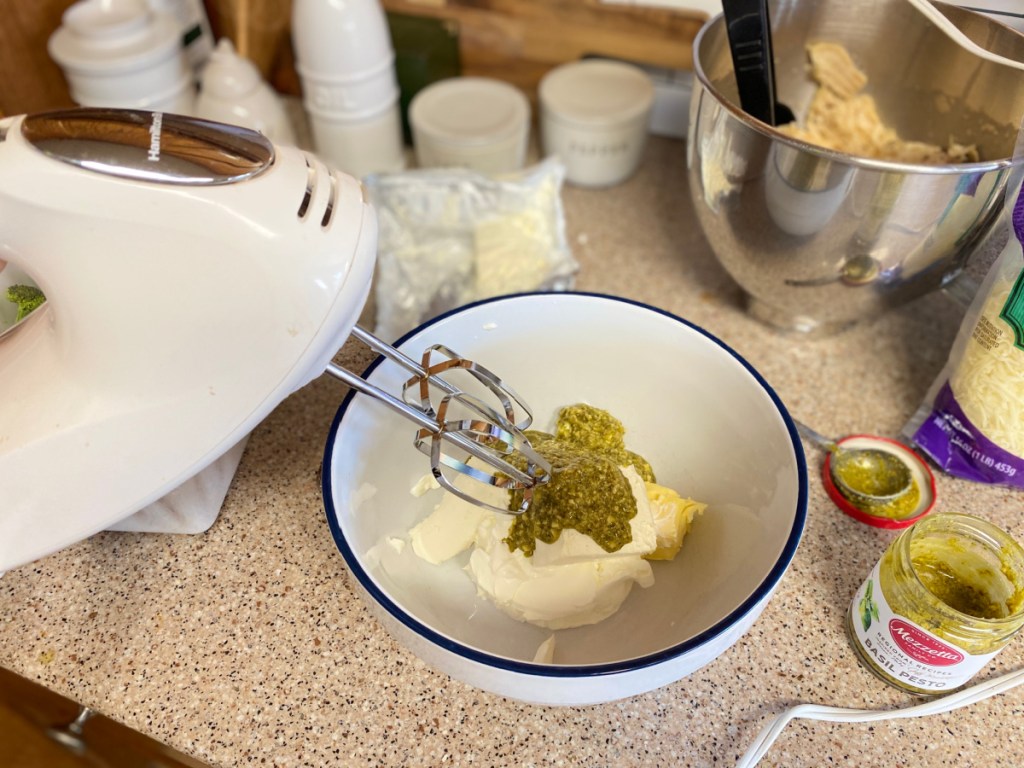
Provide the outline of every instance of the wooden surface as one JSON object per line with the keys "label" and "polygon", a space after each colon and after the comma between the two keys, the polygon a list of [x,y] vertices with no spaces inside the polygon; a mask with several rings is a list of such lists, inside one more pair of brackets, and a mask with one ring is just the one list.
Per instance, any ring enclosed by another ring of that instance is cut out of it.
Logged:
{"label": "wooden surface", "polygon": [[703,15],[660,8],[606,4],[596,0],[382,0],[388,12],[427,16],[448,21],[457,26],[463,74],[494,77],[511,82],[533,96],[540,78],[554,66],[589,55],[600,55],[677,69],[692,69],[692,42],[704,21]]}
{"label": "wooden surface", "polygon": [[3,21],[0,25],[0,113],[11,115],[73,105],[61,69],[50,58],[46,48],[49,37],[60,24],[62,13],[74,0],[33,0],[33,2],[5,2],[3,9]]}
{"label": "wooden surface", "polygon": [[5,768],[140,768],[207,768],[203,764],[162,744],[101,715],[94,714],[83,723],[74,724],[81,712],[80,705],[10,671],[0,668],[0,764]]}

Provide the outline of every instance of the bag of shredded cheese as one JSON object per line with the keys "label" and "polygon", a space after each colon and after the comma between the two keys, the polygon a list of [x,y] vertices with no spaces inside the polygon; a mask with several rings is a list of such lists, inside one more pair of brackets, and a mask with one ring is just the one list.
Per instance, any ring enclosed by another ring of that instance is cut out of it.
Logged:
{"label": "bag of shredded cheese", "polygon": [[1004,249],[992,266],[968,310],[952,348],[947,365],[929,393],[925,403],[908,425],[907,432],[918,447],[949,474],[982,483],[1007,485],[1024,488],[1024,194],[1022,190],[1012,211],[1010,236]]}

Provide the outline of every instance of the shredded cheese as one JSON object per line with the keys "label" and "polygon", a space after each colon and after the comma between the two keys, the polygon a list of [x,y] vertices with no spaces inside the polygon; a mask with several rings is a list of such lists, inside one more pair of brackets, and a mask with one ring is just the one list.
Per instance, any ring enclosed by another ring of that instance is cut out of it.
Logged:
{"label": "shredded cheese", "polygon": [[1000,316],[1015,282],[1016,276],[1003,274],[994,282],[984,303],[973,331],[965,346],[959,363],[950,378],[950,386],[957,401],[970,421],[990,440],[1015,456],[1024,457],[1024,351],[1014,345],[1014,331]]}

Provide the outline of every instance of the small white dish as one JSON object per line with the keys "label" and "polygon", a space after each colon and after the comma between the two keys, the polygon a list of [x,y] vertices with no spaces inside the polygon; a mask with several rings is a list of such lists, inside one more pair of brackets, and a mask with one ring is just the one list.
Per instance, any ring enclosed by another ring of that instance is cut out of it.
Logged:
{"label": "small white dish", "polygon": [[[675,560],[654,564],[655,585],[633,589],[620,611],[600,623],[556,632],[551,662],[534,661],[551,632],[510,618],[478,595],[458,558],[437,567],[417,558],[409,544],[408,530],[431,510],[437,498],[410,494],[430,464],[412,445],[414,428],[384,405],[363,395],[348,396],[339,410],[325,449],[323,480],[327,522],[358,589],[375,616],[400,641],[433,667],[469,684],[507,697],[549,705],[593,704],[639,694],[683,678],[719,656],[746,632],[769,600],[793,557],[805,524],[808,476],[799,436],[779,397],[753,368],[720,340],[682,319],[648,306],[606,296],[571,293],[506,296],[455,310],[406,335],[397,346],[416,359],[429,344],[442,343],[498,374],[534,408],[536,428],[546,429],[560,406],[583,401],[609,410],[625,424],[627,446],[649,459],[660,482],[709,505],[694,524]],[[366,371],[370,382],[397,393],[408,373],[380,359]]]}

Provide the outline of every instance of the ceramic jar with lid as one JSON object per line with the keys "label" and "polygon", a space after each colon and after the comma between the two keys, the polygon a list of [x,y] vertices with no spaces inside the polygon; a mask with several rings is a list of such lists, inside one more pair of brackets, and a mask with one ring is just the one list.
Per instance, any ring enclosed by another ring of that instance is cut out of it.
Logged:
{"label": "ceramic jar with lid", "polygon": [[230,40],[222,37],[202,73],[200,92],[196,102],[196,116],[211,120],[247,127],[260,132],[276,143],[295,144],[294,132],[280,98],[264,80],[253,62],[237,54]]}
{"label": "ceramic jar with lid", "polygon": [[638,67],[622,62],[599,59],[586,59],[559,66],[544,76],[539,87],[542,146],[546,155],[556,155],[566,164],[568,181],[576,185],[594,187],[610,186],[626,180],[638,167],[646,140],[648,122],[654,99],[654,89],[649,77]]}
{"label": "ceramic jar with lid", "polygon": [[81,106],[132,108],[192,114],[195,98],[194,77],[183,51],[179,25],[170,15],[150,8],[144,0],[81,0],[65,10],[61,25],[48,40],[48,51],[67,77],[72,97]]}

